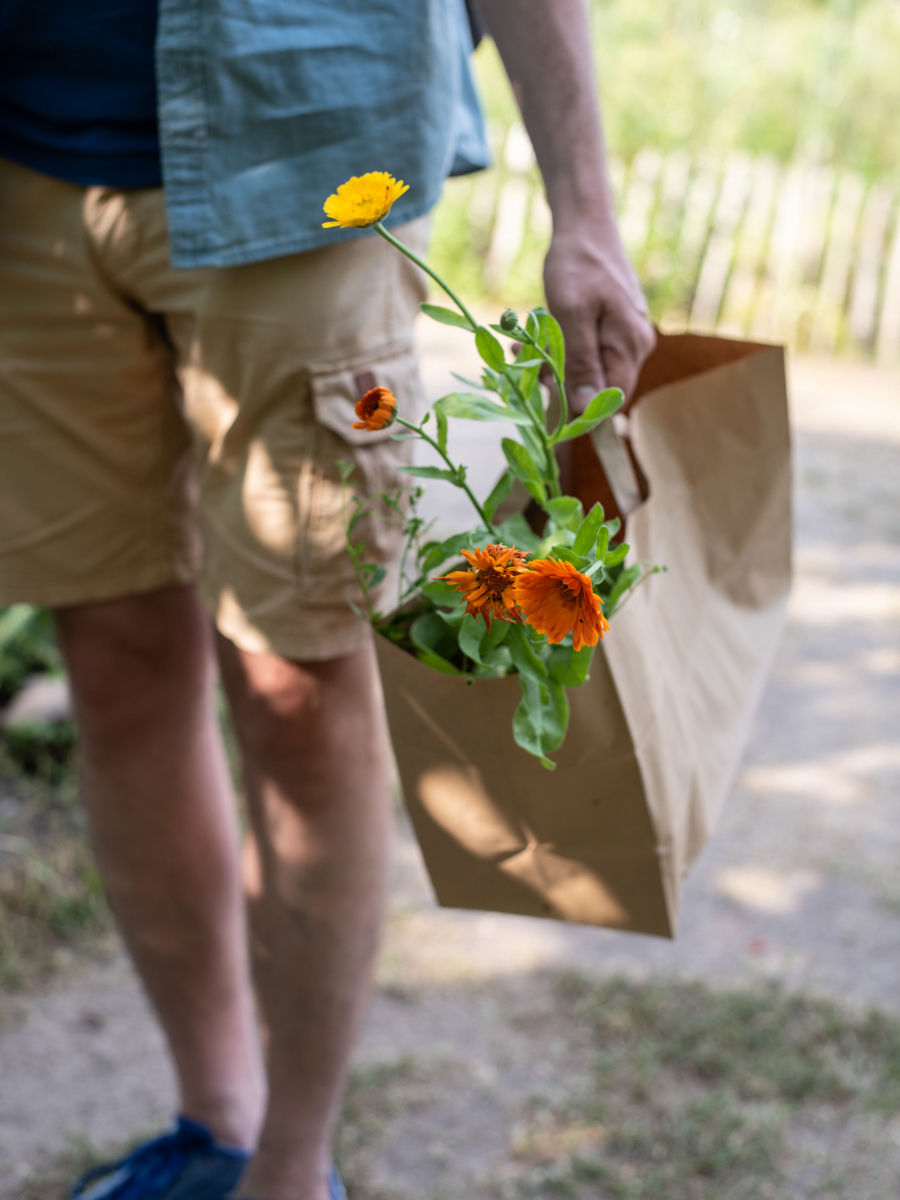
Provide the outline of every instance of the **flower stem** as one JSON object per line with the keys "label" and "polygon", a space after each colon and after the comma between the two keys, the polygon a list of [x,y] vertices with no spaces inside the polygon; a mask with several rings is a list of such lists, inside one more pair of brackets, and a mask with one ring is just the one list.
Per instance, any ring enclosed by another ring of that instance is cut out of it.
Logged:
{"label": "flower stem", "polygon": [[528,344],[550,368],[557,386],[560,402],[560,417],[556,428],[550,436],[551,445],[555,443],[556,438],[568,419],[569,406],[564,381],[551,357],[535,340],[526,330],[520,327],[507,336],[518,338]]}
{"label": "flower stem", "polygon": [[411,250],[387,231],[380,221],[374,224],[373,228],[385,239],[430,276],[444,291],[453,301],[470,324],[473,332],[477,329],[478,325],[471,313],[462,301],[443,279],[424,261]]}
{"label": "flower stem", "polygon": [[459,479],[458,470],[446,453],[435,440],[420,427],[397,417],[396,422],[413,432],[435,449],[449,468],[456,476],[459,481],[456,486],[461,487],[467,495],[483,523],[491,534],[496,536],[497,532],[464,479]]}

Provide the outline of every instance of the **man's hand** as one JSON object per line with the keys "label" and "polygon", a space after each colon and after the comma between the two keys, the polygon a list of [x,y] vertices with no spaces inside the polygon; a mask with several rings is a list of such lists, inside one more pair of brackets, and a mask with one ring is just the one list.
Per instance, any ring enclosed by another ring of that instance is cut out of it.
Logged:
{"label": "man's hand", "polygon": [[567,348],[567,389],[572,407],[581,412],[597,392],[607,386],[619,387],[630,401],[641,365],[655,346],[655,337],[639,282],[623,251],[616,230],[606,234],[590,227],[576,228],[555,234],[545,262],[544,275],[547,304],[562,326]]}
{"label": "man's hand", "polygon": [[548,305],[561,324],[567,345],[567,384],[573,407],[579,411],[604,386],[620,386],[629,400],[641,366],[656,342],[644,298],[619,236],[607,170],[591,54],[591,31],[584,0],[477,0],[504,61],[541,169],[554,222],[554,235],[545,265],[545,288]]}

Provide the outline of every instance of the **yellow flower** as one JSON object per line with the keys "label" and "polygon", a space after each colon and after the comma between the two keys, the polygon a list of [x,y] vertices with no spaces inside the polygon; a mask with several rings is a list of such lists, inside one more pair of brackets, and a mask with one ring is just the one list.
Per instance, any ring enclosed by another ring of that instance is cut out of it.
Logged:
{"label": "yellow flower", "polygon": [[534,561],[516,577],[514,588],[515,599],[526,622],[538,632],[545,635],[551,644],[559,644],[570,631],[573,636],[573,647],[577,652],[584,646],[594,646],[609,627],[601,609],[602,601],[594,592],[591,580],[568,562],[550,559]]}
{"label": "yellow flower", "polygon": [[465,549],[460,552],[474,569],[466,571],[454,571],[440,578],[452,584],[455,589],[463,594],[467,602],[466,612],[484,618],[486,626],[490,628],[492,618],[514,623],[519,621],[513,593],[515,581],[523,570],[524,562],[529,554],[497,543],[471,552]]}
{"label": "yellow flower", "polygon": [[324,204],[324,211],[333,220],[323,223],[323,227],[360,228],[368,227],[383,219],[400,196],[408,190],[408,186],[385,172],[372,172],[359,177],[353,177],[338,187],[336,194],[331,195]]}

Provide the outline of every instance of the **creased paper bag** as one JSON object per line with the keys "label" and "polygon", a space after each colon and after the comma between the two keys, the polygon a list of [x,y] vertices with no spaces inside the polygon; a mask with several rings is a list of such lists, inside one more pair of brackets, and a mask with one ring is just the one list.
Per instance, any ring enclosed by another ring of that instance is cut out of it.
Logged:
{"label": "creased paper bag", "polygon": [[[646,581],[613,617],[610,630],[596,652],[589,681],[569,693],[572,723],[552,774],[513,743],[510,723],[521,693],[517,678],[472,680],[440,674],[380,637],[376,639],[390,727],[405,798],[438,900],[443,905],[550,917],[666,936],[674,934],[685,873],[706,841],[736,770],[781,631],[790,578],[790,455],[783,354],[780,348],[692,335],[664,336],[642,372],[631,420],[633,450],[649,495],[627,519],[631,558],[668,567]],[[600,498],[608,510],[615,505],[589,437],[574,446],[575,489],[587,507]]]}

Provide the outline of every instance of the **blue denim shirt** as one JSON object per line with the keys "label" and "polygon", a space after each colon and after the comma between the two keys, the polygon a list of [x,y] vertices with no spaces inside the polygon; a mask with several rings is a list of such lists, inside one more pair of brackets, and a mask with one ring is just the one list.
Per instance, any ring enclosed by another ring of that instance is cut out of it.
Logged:
{"label": "blue denim shirt", "polygon": [[238,264],[305,250],[355,236],[361,231],[323,230],[323,201],[349,176],[384,169],[409,184],[409,191],[397,202],[386,223],[399,224],[428,212],[438,200],[444,178],[488,166],[489,157],[468,59],[472,46],[463,0],[160,0],[156,53],[161,147],[173,266],[180,267]]}

